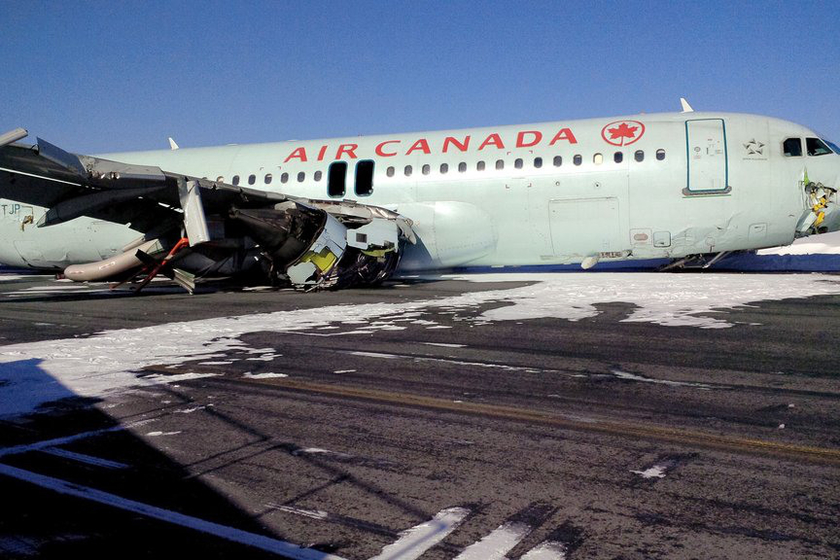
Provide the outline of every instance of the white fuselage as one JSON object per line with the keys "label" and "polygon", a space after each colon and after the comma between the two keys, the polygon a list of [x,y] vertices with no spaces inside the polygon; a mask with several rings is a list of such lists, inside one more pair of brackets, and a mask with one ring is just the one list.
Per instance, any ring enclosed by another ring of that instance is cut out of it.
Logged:
{"label": "white fuselage", "polygon": [[[692,254],[771,247],[791,243],[806,206],[802,186],[803,177],[836,188],[840,171],[840,155],[784,156],[782,145],[785,139],[818,137],[812,131],[793,123],[755,115],[712,113],[669,113],[437,132],[113,154],[102,157],[235,184],[316,199],[345,198],[392,209],[413,220],[421,243],[406,254],[401,265],[409,270],[467,266],[509,266],[578,263],[590,258],[596,261],[685,257]],[[43,229],[24,223],[29,212],[36,223],[44,210],[2,199],[0,262],[11,265],[62,268],[73,263],[94,261],[118,252],[140,234],[127,227],[83,218]],[[329,167],[336,162],[347,162],[343,192]],[[364,178],[364,165],[359,162],[373,161],[372,182]]]}

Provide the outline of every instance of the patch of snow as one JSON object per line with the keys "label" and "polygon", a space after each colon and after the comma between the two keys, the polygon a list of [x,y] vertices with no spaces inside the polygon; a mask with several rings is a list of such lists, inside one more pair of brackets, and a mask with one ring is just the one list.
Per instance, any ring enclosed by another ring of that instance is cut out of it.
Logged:
{"label": "patch of snow", "polygon": [[250,372],[246,372],[243,376],[243,378],[254,379],[259,379],[282,378],[286,378],[290,376],[288,374],[280,373],[274,373],[270,372],[260,373],[255,374]]}
{"label": "patch of snow", "polygon": [[447,277],[475,282],[532,282],[532,285],[506,291],[506,297],[500,298],[492,292],[476,293],[487,301],[500,299],[511,305],[487,311],[481,316],[489,320],[512,320],[558,318],[574,321],[597,316],[596,304],[618,302],[634,304],[635,308],[622,322],[648,322],[668,326],[690,326],[702,328],[726,328],[734,325],[722,319],[707,317],[697,317],[698,313],[716,313],[723,309],[731,309],[755,302],[840,294],[840,280],[835,276],[816,274],[692,274],[685,275],[654,273],[595,273],[525,274],[513,273]]}
{"label": "patch of snow", "polygon": [[704,389],[711,389],[713,388],[709,385],[693,382],[685,382],[669,380],[650,378],[641,376],[615,369],[610,369],[611,373],[620,379],[647,383],[668,385],[669,386],[679,386],[694,387]]}
{"label": "patch of snow", "polygon": [[37,276],[33,276],[10,274],[0,274],[0,282],[5,282],[22,280],[33,279],[37,279]]}
{"label": "patch of snow", "polygon": [[758,250],[757,255],[811,255],[815,254],[836,255],[840,255],[840,233],[839,231],[796,239],[791,245],[766,249]]}
{"label": "patch of snow", "polygon": [[202,410],[206,409],[209,406],[213,406],[212,404],[210,405],[202,405],[194,407],[182,409],[175,410],[174,412],[177,413],[185,414],[189,414]]}
{"label": "patch of snow", "polygon": [[340,458],[347,459],[351,458],[353,456],[348,454],[333,451],[326,449],[311,447],[313,448],[302,448],[292,451],[292,455],[296,456],[307,455],[332,455]]}
{"label": "patch of snow", "polygon": [[360,351],[355,351],[351,352],[348,352],[352,355],[366,357],[378,358],[387,359],[393,359],[400,358],[401,356],[385,353],[370,352]]}
{"label": "patch of snow", "polygon": [[630,472],[638,475],[645,479],[656,478],[665,478],[667,470],[667,466],[663,465],[655,465],[651,467],[642,471],[636,470],[631,470]]}

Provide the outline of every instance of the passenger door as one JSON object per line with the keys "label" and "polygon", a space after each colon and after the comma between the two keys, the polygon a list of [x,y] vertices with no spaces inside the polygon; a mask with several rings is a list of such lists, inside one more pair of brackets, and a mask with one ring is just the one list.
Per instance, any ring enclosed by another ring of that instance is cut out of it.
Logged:
{"label": "passenger door", "polygon": [[728,193],[731,189],[728,183],[728,159],[725,122],[721,119],[686,120],[687,170],[687,184],[683,194],[690,195]]}

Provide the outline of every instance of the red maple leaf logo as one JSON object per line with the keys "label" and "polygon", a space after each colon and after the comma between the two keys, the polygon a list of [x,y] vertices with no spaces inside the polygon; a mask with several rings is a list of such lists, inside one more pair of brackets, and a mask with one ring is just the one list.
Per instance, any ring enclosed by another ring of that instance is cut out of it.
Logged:
{"label": "red maple leaf logo", "polygon": [[641,121],[633,120],[617,120],[609,123],[602,128],[601,133],[602,139],[610,145],[621,147],[628,146],[636,142],[641,139],[645,132],[645,126]]}
{"label": "red maple leaf logo", "polygon": [[635,138],[638,127],[632,127],[625,123],[621,123],[618,127],[607,129],[610,134],[610,139],[612,140],[623,139],[621,138],[630,139]]}

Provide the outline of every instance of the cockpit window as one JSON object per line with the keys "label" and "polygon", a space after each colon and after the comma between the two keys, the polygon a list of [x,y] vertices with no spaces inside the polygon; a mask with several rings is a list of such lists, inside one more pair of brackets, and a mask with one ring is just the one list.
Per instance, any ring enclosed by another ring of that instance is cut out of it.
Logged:
{"label": "cockpit window", "polygon": [[817,138],[806,138],[806,144],[807,152],[809,156],[816,156],[827,155],[832,153],[831,149],[821,140]]}
{"label": "cockpit window", "polygon": [[784,155],[788,157],[798,157],[803,155],[802,150],[802,144],[800,138],[789,138],[783,141],[783,145]]}

